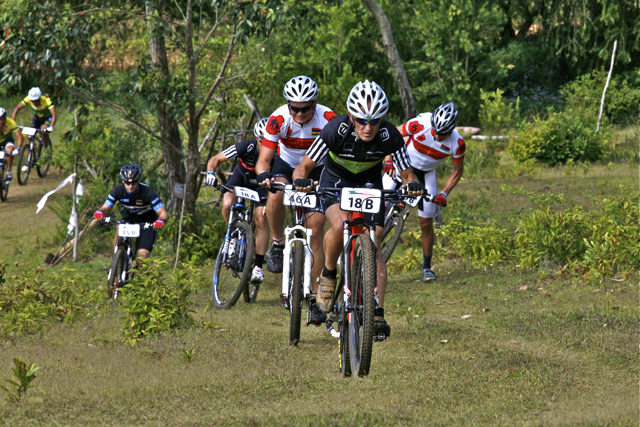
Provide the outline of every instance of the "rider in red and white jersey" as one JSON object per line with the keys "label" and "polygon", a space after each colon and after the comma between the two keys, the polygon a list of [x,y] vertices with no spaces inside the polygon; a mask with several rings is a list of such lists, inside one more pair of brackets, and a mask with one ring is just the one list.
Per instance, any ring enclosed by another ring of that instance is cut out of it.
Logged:
{"label": "rider in red and white jersey", "polygon": [[[257,181],[262,185],[270,186],[272,182],[292,183],[293,170],[303,159],[308,149],[328,122],[337,116],[330,108],[317,104],[318,90],[317,84],[307,76],[296,76],[285,84],[283,95],[288,102],[273,112],[268,120],[264,134],[263,145],[256,167]],[[326,319],[325,315],[317,309],[314,298],[317,292],[316,278],[320,275],[324,262],[323,242],[325,217],[319,205],[314,209],[306,209],[306,226],[312,230],[312,248],[314,259],[311,272],[313,285],[311,321],[319,325]],[[266,209],[268,220],[273,238],[273,245],[267,264],[269,271],[280,273],[283,267],[284,231],[285,207],[283,203],[283,192],[269,193]],[[318,181],[323,167],[321,164],[310,173],[310,178]],[[277,150],[278,154],[271,168],[270,164]]]}
{"label": "rider in red and white jersey", "polygon": [[[419,220],[422,233],[421,235],[423,254],[423,281],[428,282],[436,279],[435,274],[431,268],[431,262],[434,241],[433,220],[436,208],[434,202],[445,207],[447,203],[447,197],[458,182],[462,176],[464,168],[464,157],[466,146],[463,138],[455,128],[458,120],[458,113],[452,102],[438,106],[433,113],[424,113],[399,126],[398,129],[403,136],[409,136],[407,143],[407,149],[414,172],[429,194],[437,194],[432,203],[423,201],[418,210]],[[451,156],[453,160],[453,169],[442,191],[438,193],[435,170],[446,158]],[[384,180],[385,188],[391,187],[392,179],[385,175]],[[393,165],[385,165],[385,170],[389,175],[393,175]],[[386,164],[391,163],[388,158]]]}

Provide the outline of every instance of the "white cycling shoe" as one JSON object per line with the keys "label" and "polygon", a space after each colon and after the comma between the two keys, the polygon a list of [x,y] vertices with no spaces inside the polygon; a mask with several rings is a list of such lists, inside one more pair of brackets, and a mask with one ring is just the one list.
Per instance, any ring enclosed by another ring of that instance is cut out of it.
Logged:
{"label": "white cycling shoe", "polygon": [[251,282],[262,282],[264,279],[264,274],[262,268],[258,266],[255,266],[252,272],[251,278]]}

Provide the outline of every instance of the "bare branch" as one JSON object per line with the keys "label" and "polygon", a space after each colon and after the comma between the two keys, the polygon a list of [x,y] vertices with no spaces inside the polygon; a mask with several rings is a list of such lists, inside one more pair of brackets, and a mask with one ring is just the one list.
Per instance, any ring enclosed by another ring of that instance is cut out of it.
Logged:
{"label": "bare branch", "polygon": [[174,1],[174,2],[176,6],[182,15],[184,20],[185,20],[185,23],[187,19],[179,5],[177,1],[175,0]]}
{"label": "bare branch", "polygon": [[226,20],[226,16],[225,15],[225,20],[221,21],[217,21],[205,38],[200,47],[197,51],[195,55],[195,59],[196,65],[199,61],[199,59],[202,51],[207,44],[209,40],[213,35],[220,24]]}
{"label": "bare branch", "polygon": [[210,88],[208,92],[199,109],[195,115],[194,121],[197,123],[204,111],[207,107],[214,93],[222,79],[226,71],[228,65],[230,61],[235,44],[235,38],[233,34],[230,38],[228,49],[224,60],[218,75],[216,79]]}

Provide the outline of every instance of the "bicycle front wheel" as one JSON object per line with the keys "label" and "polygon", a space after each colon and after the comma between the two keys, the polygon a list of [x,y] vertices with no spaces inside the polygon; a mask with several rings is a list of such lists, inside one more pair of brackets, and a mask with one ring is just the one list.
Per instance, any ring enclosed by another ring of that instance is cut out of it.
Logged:
{"label": "bicycle front wheel", "polygon": [[17,167],[18,184],[22,185],[26,185],[30,172],[32,165],[32,155],[30,147],[31,147],[30,143],[22,145],[19,156],[19,161]]}
{"label": "bicycle front wheel", "polygon": [[404,224],[404,219],[396,211],[387,219],[381,241],[381,248],[383,255],[383,259],[386,264],[390,258],[394,251],[400,240]]}
{"label": "bicycle front wheel", "polygon": [[290,345],[297,346],[300,340],[301,314],[303,299],[304,260],[304,247],[301,241],[297,241],[293,243],[291,261],[289,286],[290,302],[290,318],[289,337]]}
{"label": "bicycle front wheel", "polygon": [[38,176],[42,178],[46,177],[48,173],[52,156],[52,142],[49,136],[49,146],[45,147],[43,142],[44,141],[40,140],[38,147],[36,166]]}
{"label": "bicycle front wheel", "polygon": [[372,356],[375,300],[374,292],[376,285],[376,249],[369,236],[364,234],[358,236],[354,242],[352,262],[350,269],[351,280],[350,284],[351,292],[349,299],[349,314],[348,318],[350,363],[352,371],[360,377],[368,375]]}
{"label": "bicycle front wheel", "polygon": [[0,167],[0,201],[6,201],[8,193],[9,182],[6,181],[6,166],[4,165]]}
{"label": "bicycle front wheel", "polygon": [[124,283],[123,278],[123,274],[127,266],[127,256],[124,248],[120,248],[115,253],[112,259],[112,265],[109,272],[107,288],[107,294],[109,298],[117,299],[118,293],[118,289],[123,287]]}
{"label": "bicycle front wheel", "polygon": [[252,269],[252,263],[255,251],[253,235],[248,224],[240,221],[234,224],[230,231],[228,244],[223,242],[217,257],[212,280],[212,298],[214,305],[218,308],[231,308],[238,300],[250,278]]}
{"label": "bicycle front wheel", "polygon": [[339,331],[340,335],[339,342],[339,362],[340,374],[342,378],[351,377],[352,373],[350,358],[349,343],[349,330],[348,317],[345,309],[344,298],[344,290],[341,290],[337,299],[337,307],[339,323]]}

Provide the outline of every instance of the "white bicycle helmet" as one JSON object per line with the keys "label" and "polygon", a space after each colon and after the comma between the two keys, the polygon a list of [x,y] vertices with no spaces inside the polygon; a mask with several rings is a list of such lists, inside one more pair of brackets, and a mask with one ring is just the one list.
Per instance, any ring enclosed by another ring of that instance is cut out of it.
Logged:
{"label": "white bicycle helmet", "polygon": [[283,95],[285,99],[290,102],[306,102],[315,100],[318,96],[319,93],[317,84],[313,80],[306,76],[301,75],[293,78],[285,84]]}
{"label": "white bicycle helmet", "polygon": [[0,108],[0,119],[6,117],[6,110],[4,108]]}
{"label": "white bicycle helmet", "polygon": [[367,120],[372,120],[384,116],[388,111],[389,102],[385,93],[377,83],[366,80],[363,82],[358,82],[352,89],[348,97],[347,104],[347,110],[353,116]]}
{"label": "white bicycle helmet", "polygon": [[257,122],[254,127],[254,134],[256,138],[260,138],[261,139],[263,138],[266,127],[268,120],[268,118],[263,118]]}
{"label": "white bicycle helmet", "polygon": [[435,109],[431,118],[431,125],[435,132],[440,135],[451,133],[455,128],[458,121],[459,114],[455,108],[454,103],[451,102],[446,104],[441,105]]}
{"label": "white bicycle helmet", "polygon": [[28,93],[28,97],[31,101],[35,101],[41,98],[41,91],[38,87],[34,87],[30,89]]}

